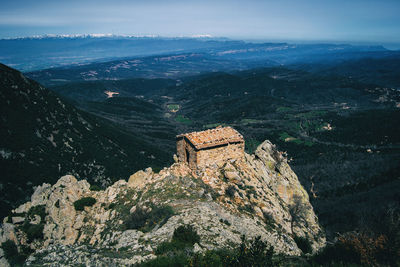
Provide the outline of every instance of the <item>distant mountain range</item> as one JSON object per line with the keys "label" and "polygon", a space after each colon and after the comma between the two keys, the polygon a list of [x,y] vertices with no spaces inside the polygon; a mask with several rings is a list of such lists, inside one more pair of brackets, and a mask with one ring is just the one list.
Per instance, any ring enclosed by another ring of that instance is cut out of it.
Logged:
{"label": "distant mountain range", "polygon": [[28,39],[36,39],[59,38],[154,38],[175,39],[192,38],[227,39],[222,37],[214,37],[208,34],[200,34],[183,36],[169,37],[165,37],[158,35],[137,35],[133,34],[129,35],[120,34],[122,35],[107,33],[94,33],[90,34],[48,34],[38,35],[19,37],[1,38],[5,40]]}
{"label": "distant mountain range", "polygon": [[[30,71],[72,65],[78,65],[96,62],[104,62],[119,59],[131,59],[135,57],[145,57],[155,55],[198,53],[203,55],[209,60],[222,60],[229,61],[234,64],[245,61],[266,61],[275,65],[299,63],[318,63],[335,62],[358,58],[369,57],[368,53],[375,52],[386,54],[395,53],[380,46],[360,46],[341,44],[299,44],[277,43],[253,43],[222,38],[202,37],[185,37],[169,38],[156,36],[152,37],[146,37],[103,35],[82,35],[62,36],[43,36],[31,38],[0,39],[0,61],[21,71]],[[214,63],[207,71],[213,71]],[[254,65],[245,67],[251,69]]]}

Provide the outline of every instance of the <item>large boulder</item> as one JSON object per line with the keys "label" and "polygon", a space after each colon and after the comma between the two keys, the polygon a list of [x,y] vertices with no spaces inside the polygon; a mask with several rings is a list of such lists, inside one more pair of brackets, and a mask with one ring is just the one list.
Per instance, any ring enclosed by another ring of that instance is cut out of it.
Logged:
{"label": "large boulder", "polygon": [[148,168],[144,171],[141,170],[130,176],[128,182],[128,187],[141,189],[142,188],[151,180],[152,176],[152,172],[151,168]]}

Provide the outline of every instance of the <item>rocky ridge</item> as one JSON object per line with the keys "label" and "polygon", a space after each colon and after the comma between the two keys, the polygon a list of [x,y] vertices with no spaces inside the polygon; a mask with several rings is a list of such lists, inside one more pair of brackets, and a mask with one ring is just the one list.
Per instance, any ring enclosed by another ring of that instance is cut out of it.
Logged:
{"label": "rocky ridge", "polygon": [[[285,155],[277,150],[269,141],[264,141],[252,155],[247,154],[241,159],[228,161],[218,165],[214,164],[193,171],[188,168],[186,164],[177,162],[155,174],[151,168],[133,174],[128,181],[121,180],[104,190],[96,192],[86,180],[78,180],[70,175],[62,176],[55,185],[45,184],[37,187],[29,202],[24,203],[3,220],[3,224],[0,230],[0,243],[4,244],[8,240],[14,242],[20,252],[28,250],[34,251],[26,261],[26,265],[45,264],[56,266],[83,264],[89,266],[109,266],[132,265],[155,257],[155,250],[160,243],[170,240],[175,229],[180,225],[189,224],[193,226],[202,240],[194,245],[193,251],[197,252],[224,247],[228,248],[239,244],[241,235],[250,238],[261,235],[262,239],[274,247],[276,253],[298,256],[301,252],[296,243],[294,237],[307,239],[315,252],[325,245],[325,238],[306,193],[288,164]],[[77,201],[83,198],[95,198],[95,204],[83,206],[81,211],[76,206]],[[33,235],[28,229],[40,228],[39,234]],[[6,265],[6,259],[2,256],[1,264]],[[137,225],[141,217],[145,223]],[[4,251],[0,248],[0,255],[4,256]]]}

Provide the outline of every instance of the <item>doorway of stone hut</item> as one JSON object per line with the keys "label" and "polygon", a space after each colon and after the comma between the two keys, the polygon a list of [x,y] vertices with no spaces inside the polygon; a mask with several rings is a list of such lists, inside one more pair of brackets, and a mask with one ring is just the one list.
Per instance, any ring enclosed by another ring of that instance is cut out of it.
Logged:
{"label": "doorway of stone hut", "polygon": [[190,154],[188,150],[189,149],[185,149],[186,153],[186,161],[189,165],[190,159]]}

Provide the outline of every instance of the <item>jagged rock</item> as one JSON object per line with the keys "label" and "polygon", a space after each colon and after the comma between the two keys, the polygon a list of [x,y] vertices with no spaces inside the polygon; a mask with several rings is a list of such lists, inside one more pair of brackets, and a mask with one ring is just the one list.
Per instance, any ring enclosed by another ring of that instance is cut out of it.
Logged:
{"label": "jagged rock", "polygon": [[0,266],[4,267],[8,267],[10,266],[6,259],[5,259],[3,250],[0,248]]}
{"label": "jagged rock", "polygon": [[25,203],[21,205],[17,208],[14,211],[13,209],[13,213],[24,213],[28,212],[32,205],[31,202],[26,202],[28,203]]}
{"label": "jagged rock", "polygon": [[134,249],[138,249],[140,247],[139,244],[139,239],[143,234],[142,232],[135,230],[126,230],[128,231],[124,231],[119,238],[118,243],[116,246],[117,248],[128,247],[128,246],[134,248]]}
{"label": "jagged rock", "polygon": [[198,243],[195,243],[193,247],[193,251],[194,253],[198,253],[202,252],[202,248],[200,247]]}
{"label": "jagged rock", "polygon": [[99,202],[105,202],[105,203],[109,202],[113,202],[116,198],[120,190],[127,185],[127,182],[123,180],[120,180],[116,182],[111,186],[106,189],[103,194],[98,195],[97,198]]}
{"label": "jagged rock", "polygon": [[[132,265],[155,257],[154,250],[161,243],[171,239],[174,231],[179,225],[191,224],[202,239],[192,248],[196,252],[224,247],[228,248],[235,244],[240,244],[242,234],[250,238],[260,235],[262,239],[273,245],[276,252],[291,255],[297,255],[301,253],[292,237],[299,236],[308,238],[315,252],[325,245],[325,239],[309,201],[308,196],[288,164],[284,154],[276,150],[274,145],[265,140],[256,150],[254,155],[245,154],[244,157],[219,164],[212,164],[192,172],[185,163],[175,163],[156,174],[149,167],[144,171],[138,171],[130,177],[128,182],[121,180],[102,191],[90,191],[90,186],[85,180],[79,181],[71,175],[64,176],[53,186],[44,184],[36,189],[30,201],[22,205],[14,212],[26,213],[34,206],[44,205],[46,213],[45,221],[39,221],[35,214],[33,221],[37,220],[44,227],[42,240],[29,243],[21,230],[10,223],[4,223],[0,229],[0,241],[12,240],[18,245],[30,246],[36,252],[28,259],[26,264],[66,266],[70,265],[111,266]],[[158,208],[170,206],[174,212],[170,217],[144,233],[138,229],[126,230],[125,222],[140,209],[147,213]],[[93,206],[86,206],[83,211],[75,211],[74,202],[84,197],[91,197],[97,200]],[[126,258],[114,257],[121,248],[126,253]],[[227,190],[232,193],[226,195]]]}
{"label": "jagged rock", "polygon": [[225,173],[225,177],[230,180],[239,181],[240,179],[240,178],[237,172],[231,171],[226,171]]}
{"label": "jagged rock", "polygon": [[0,243],[2,243],[6,241],[7,240],[11,240],[15,242],[13,243],[19,244],[16,233],[15,232],[15,227],[13,224],[9,223],[3,223],[2,228],[1,226],[2,230],[0,232]]}
{"label": "jagged rock", "polygon": [[15,224],[19,224],[24,222],[25,220],[25,218],[23,217],[12,217],[12,223]]}
{"label": "jagged rock", "polygon": [[34,206],[41,205],[45,204],[47,200],[46,197],[48,194],[49,189],[50,191],[51,185],[49,184],[44,183],[42,186],[38,186],[31,197],[31,206]]}
{"label": "jagged rock", "polygon": [[150,178],[149,172],[145,172],[141,170],[137,172],[129,177],[128,184],[129,187],[138,188],[140,188],[139,189],[144,187],[146,183]]}

